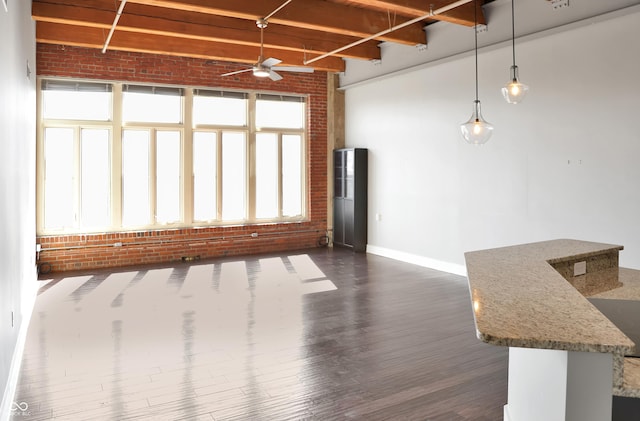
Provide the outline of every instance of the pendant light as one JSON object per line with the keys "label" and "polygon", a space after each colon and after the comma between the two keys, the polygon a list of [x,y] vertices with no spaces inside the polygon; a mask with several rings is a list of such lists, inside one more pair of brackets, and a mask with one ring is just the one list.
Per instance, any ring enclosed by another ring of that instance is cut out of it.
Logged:
{"label": "pendant light", "polygon": [[511,77],[511,81],[506,84],[502,89],[503,96],[508,103],[512,104],[516,104],[522,101],[529,90],[528,86],[518,81],[518,66],[516,65],[515,52],[515,25],[514,0],[512,0],[512,41],[513,63],[510,69]]}
{"label": "pendant light", "polygon": [[477,30],[477,0],[474,0],[474,24],[475,46],[475,100],[473,106],[473,110],[471,118],[466,122],[461,125],[461,131],[464,138],[467,143],[477,145],[481,145],[487,142],[491,136],[493,129],[493,125],[484,120],[481,113],[481,104],[478,98],[478,53]]}

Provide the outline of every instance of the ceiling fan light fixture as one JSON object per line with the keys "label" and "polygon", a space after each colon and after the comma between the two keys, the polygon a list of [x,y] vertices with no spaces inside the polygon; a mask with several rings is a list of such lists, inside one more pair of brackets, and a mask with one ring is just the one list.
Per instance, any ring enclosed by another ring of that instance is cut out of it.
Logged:
{"label": "ceiling fan light fixture", "polygon": [[270,69],[269,69],[264,66],[260,64],[257,65],[253,67],[253,75],[257,77],[264,78],[269,77],[270,75]]}

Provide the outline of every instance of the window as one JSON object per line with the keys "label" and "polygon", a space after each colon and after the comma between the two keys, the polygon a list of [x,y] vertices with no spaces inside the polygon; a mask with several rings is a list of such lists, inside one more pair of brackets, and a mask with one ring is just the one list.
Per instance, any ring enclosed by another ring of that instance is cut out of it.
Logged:
{"label": "window", "polygon": [[305,125],[305,104],[303,98],[288,96],[258,94],[256,102],[256,125],[260,130],[256,137],[256,160],[255,164],[256,174],[256,200],[255,215],[257,219],[271,219],[296,217],[303,214],[304,159],[303,154],[303,138],[302,129]]}
{"label": "window", "polygon": [[218,153],[217,132],[194,132],[193,137],[193,176],[194,184],[193,191],[194,203],[193,207],[194,221],[199,221],[204,222],[216,220],[218,216],[217,209],[217,182],[218,178],[217,171],[217,157]]}
{"label": "window", "polygon": [[181,222],[180,210],[181,184],[181,135],[179,131],[158,131],[156,137],[156,222],[163,224]]}
{"label": "window", "polygon": [[304,128],[305,106],[303,98],[299,97],[259,94],[256,103],[256,126],[259,128],[277,128],[300,129]]}
{"label": "window", "polygon": [[103,83],[93,83],[58,81],[50,81],[46,80],[41,83],[42,95],[42,113],[44,119],[73,120],[84,120],[107,121],[111,120],[112,100],[112,85]]}
{"label": "window", "polygon": [[305,97],[176,87],[43,79],[40,84],[41,130],[38,135],[38,230],[39,234],[97,232],[156,228],[170,226],[219,225],[302,220],[306,217],[305,142],[306,102]]}
{"label": "window", "polygon": [[108,228],[111,222],[110,201],[110,174],[110,154],[109,129],[81,129],[80,144],[81,151],[80,166],[80,179],[81,183],[80,192],[80,226],[85,229],[100,228]]}
{"label": "window", "polygon": [[146,226],[151,223],[150,200],[150,185],[149,181],[150,163],[150,131],[138,130],[124,130],[122,140],[122,223],[124,227]]}
{"label": "window", "polygon": [[247,102],[248,95],[244,93],[217,91],[201,90],[195,90],[193,104],[193,122],[195,126],[200,125],[237,126],[243,127],[247,125]]}
{"label": "window", "polygon": [[71,230],[78,228],[87,230],[104,229],[111,225],[110,201],[110,134],[109,130],[78,127],[49,127],[44,130],[44,202],[45,206],[44,219],[44,227],[48,230]]}
{"label": "window", "polygon": [[45,207],[44,220],[45,230],[59,230],[73,227],[75,214],[74,198],[74,130],[70,128],[46,128],[44,135],[44,203]]}
{"label": "window", "polygon": [[182,89],[178,88],[124,85],[122,97],[122,118],[124,122],[178,123],[182,123]]}
{"label": "window", "polygon": [[303,177],[302,162],[302,136],[298,134],[266,133],[258,133],[256,139],[256,160],[255,164],[256,182],[256,219],[271,219],[283,217],[294,217],[302,214],[302,184]]}
{"label": "window", "polygon": [[303,186],[304,174],[303,169],[304,165],[303,150],[303,139],[301,135],[297,134],[290,134],[282,136],[282,216],[287,217],[294,217],[302,214],[303,210]]}
{"label": "window", "polygon": [[260,219],[267,218],[274,218],[278,216],[279,178],[279,154],[278,135],[273,133],[257,133],[256,142],[256,218]]}
{"label": "window", "polygon": [[[180,222],[181,170],[181,135],[179,131],[165,130],[124,130],[122,139],[123,189],[122,218],[123,227],[142,227],[152,224],[164,224]],[[155,201],[151,200],[155,196]]]}
{"label": "window", "polygon": [[244,133],[224,132],[222,136],[222,220],[227,221],[239,221],[246,219],[246,202],[245,198],[246,192],[246,141]]}

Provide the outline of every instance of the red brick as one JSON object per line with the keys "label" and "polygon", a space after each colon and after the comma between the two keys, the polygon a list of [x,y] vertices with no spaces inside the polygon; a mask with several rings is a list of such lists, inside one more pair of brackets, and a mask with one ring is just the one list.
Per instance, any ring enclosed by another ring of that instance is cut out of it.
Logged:
{"label": "red brick", "polygon": [[[260,224],[246,226],[189,228],[140,232],[129,232],[64,236],[40,236],[37,241],[42,245],[39,263],[50,262],[53,271],[63,271],[81,268],[114,267],[145,263],[159,263],[177,260],[182,256],[197,254],[202,258],[317,247],[317,239],[326,233],[327,210],[327,114],[327,76],[323,71],[310,74],[287,73],[283,80],[277,82],[255,78],[249,73],[223,78],[221,74],[237,69],[235,65],[218,61],[113,51],[103,54],[98,50],[85,48],[43,44],[37,44],[37,72],[39,76],[97,79],[128,82],[172,84],[176,85],[308,94],[309,117],[307,155],[308,162],[307,177],[309,184],[309,221],[297,223]],[[123,242],[123,247],[114,248],[114,242]],[[197,247],[189,246],[191,240],[199,242]],[[258,232],[258,238],[249,237],[254,232]],[[132,242],[148,244],[131,246]],[[81,246],[76,249],[64,249],[72,246]],[[225,236],[234,238],[221,240]],[[87,249],[86,245],[95,246]]]}

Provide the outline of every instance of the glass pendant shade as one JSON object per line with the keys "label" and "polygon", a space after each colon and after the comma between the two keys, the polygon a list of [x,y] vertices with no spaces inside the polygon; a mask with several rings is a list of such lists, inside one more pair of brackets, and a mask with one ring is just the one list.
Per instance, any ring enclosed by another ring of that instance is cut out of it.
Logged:
{"label": "glass pendant shade", "polygon": [[502,89],[502,94],[507,103],[513,104],[517,104],[521,102],[527,94],[529,87],[519,81],[518,74],[518,66],[516,65],[515,42],[515,21],[514,0],[511,1],[512,23],[512,46],[513,64],[510,69],[511,79]]}
{"label": "glass pendant shade", "polygon": [[472,116],[469,120],[461,125],[461,130],[463,137],[468,144],[481,145],[487,142],[490,138],[493,131],[493,125],[484,120],[481,114],[481,104],[479,100],[475,100]]}
{"label": "glass pendant shade", "polygon": [[526,95],[530,87],[518,81],[518,67],[514,64],[511,68],[511,81],[505,85],[502,89],[502,94],[504,98],[508,103],[512,104],[516,104],[522,101]]}
{"label": "glass pendant shade", "polygon": [[475,99],[473,107],[473,112],[471,118],[460,126],[462,135],[465,141],[470,144],[477,145],[481,145],[485,143],[490,139],[493,129],[493,125],[484,120],[481,113],[481,104],[478,95],[478,58],[477,13],[478,9],[477,0],[474,0],[474,17],[475,65]]}

